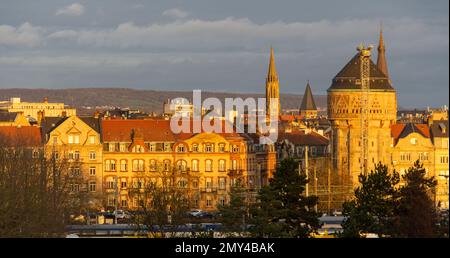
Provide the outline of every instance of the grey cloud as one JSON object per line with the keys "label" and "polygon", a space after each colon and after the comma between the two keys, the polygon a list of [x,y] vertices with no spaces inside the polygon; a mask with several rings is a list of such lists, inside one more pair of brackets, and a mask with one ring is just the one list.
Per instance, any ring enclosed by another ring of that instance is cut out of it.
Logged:
{"label": "grey cloud", "polygon": [[84,14],[85,8],[82,4],[78,3],[74,3],[72,4],[57,10],[55,14],[58,15],[79,16],[80,16]]}
{"label": "grey cloud", "polygon": [[189,13],[183,10],[177,8],[174,8],[166,10],[162,13],[165,16],[172,17],[170,18],[180,19],[185,18],[189,16]]}
{"label": "grey cloud", "polygon": [[44,31],[42,28],[34,26],[27,22],[17,27],[6,25],[0,25],[0,46],[3,45],[17,47],[15,46],[35,47],[43,43],[43,35]]}

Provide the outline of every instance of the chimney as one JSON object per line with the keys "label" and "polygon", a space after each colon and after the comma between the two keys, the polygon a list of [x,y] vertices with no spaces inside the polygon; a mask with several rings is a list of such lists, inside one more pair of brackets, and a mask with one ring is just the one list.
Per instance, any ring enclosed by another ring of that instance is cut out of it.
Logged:
{"label": "chimney", "polygon": [[66,117],[67,116],[67,112],[66,111],[62,111],[62,117]]}
{"label": "chimney", "polygon": [[94,114],[94,118],[98,119],[100,114],[98,110],[96,110]]}

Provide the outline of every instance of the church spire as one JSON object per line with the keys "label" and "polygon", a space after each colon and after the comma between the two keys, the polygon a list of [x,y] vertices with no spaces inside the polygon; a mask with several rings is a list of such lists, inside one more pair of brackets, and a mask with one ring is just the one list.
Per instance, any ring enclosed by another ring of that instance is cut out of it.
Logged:
{"label": "church spire", "polygon": [[[266,80],[266,115],[270,115],[271,108],[275,108],[277,110],[271,110],[276,113],[275,114],[275,115],[279,115],[281,110],[280,108],[279,89],[279,85],[278,76],[275,65],[274,56],[274,52],[273,47],[271,47],[270,54],[270,58],[268,72]],[[272,106],[271,99],[275,99],[276,103],[272,104],[275,106]]]}
{"label": "church spire", "polygon": [[378,53],[377,64],[378,69],[382,72],[388,77],[389,77],[388,69],[387,67],[387,63],[385,55],[385,48],[383,38],[383,29],[381,24],[379,39]]}
{"label": "church spire", "polygon": [[275,64],[274,57],[274,52],[273,47],[271,47],[270,54],[269,68],[267,78],[268,81],[277,81],[278,79],[278,77]]}

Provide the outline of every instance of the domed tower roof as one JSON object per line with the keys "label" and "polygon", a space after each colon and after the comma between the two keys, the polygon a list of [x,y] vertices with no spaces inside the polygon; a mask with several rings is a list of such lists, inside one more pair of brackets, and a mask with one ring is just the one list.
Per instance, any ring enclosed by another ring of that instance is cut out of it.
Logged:
{"label": "domed tower roof", "polygon": [[[357,90],[361,89],[360,78],[361,80],[360,71],[360,61],[359,54],[356,54],[342,69],[333,79],[328,91],[339,90]],[[392,91],[396,90],[393,88],[389,79],[371,60],[370,63],[370,89],[373,90]]]}

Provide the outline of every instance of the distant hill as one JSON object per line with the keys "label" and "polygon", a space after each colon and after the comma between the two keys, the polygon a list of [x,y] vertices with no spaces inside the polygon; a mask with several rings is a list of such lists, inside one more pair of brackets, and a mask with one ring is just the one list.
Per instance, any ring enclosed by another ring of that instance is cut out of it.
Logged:
{"label": "distant hill", "polygon": [[[164,100],[180,97],[183,97],[188,99],[192,99],[192,92],[184,91],[165,91],[145,90],[125,88],[83,88],[61,89],[21,89],[15,88],[13,89],[0,89],[0,101],[7,100],[12,97],[19,97],[24,101],[42,101],[44,97],[48,97],[50,102],[63,102],[78,109],[83,110],[83,107],[90,107],[115,106],[124,108],[128,107],[134,109],[138,109],[147,112],[162,112]],[[281,103],[282,109],[298,109],[301,103],[302,95],[290,94],[281,94]],[[264,97],[264,94],[223,93],[225,92],[202,92],[202,99],[210,97],[218,97],[222,102],[224,98],[231,97],[240,97],[244,99],[248,97]],[[327,99],[325,95],[316,95],[315,100],[316,104],[319,109],[325,109]]]}

